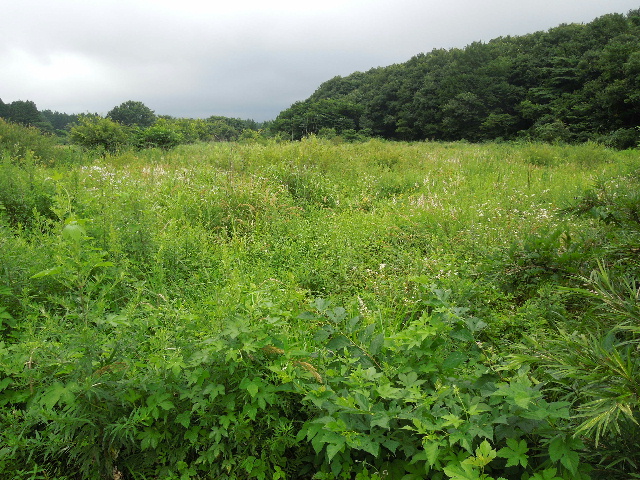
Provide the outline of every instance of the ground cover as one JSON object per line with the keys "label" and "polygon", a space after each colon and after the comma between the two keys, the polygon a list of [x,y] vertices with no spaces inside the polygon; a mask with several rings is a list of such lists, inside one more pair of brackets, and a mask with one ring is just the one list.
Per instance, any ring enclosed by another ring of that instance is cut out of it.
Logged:
{"label": "ground cover", "polygon": [[635,478],[638,460],[638,289],[639,162],[636,150],[617,152],[592,144],[570,146],[537,144],[395,143],[376,140],[353,144],[311,138],[298,142],[188,144],[169,151],[151,149],[107,155],[48,153],[46,158],[20,150],[5,151],[0,168],[0,423],[0,470],[5,478],[190,478],[528,479]]}

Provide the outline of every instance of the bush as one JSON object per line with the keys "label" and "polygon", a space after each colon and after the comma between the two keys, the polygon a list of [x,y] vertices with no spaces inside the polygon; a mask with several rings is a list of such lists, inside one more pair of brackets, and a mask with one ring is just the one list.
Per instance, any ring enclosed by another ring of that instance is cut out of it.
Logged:
{"label": "bush", "polygon": [[524,358],[524,362],[538,367],[537,374],[555,387],[560,396],[573,404],[577,413],[574,418],[580,422],[574,435],[582,437],[589,446],[589,459],[598,466],[599,474],[596,478],[634,478],[640,464],[640,335],[640,307],[638,303],[638,285],[635,278],[614,278],[601,264],[585,282],[587,288],[574,291],[593,307],[596,316],[589,322],[581,321],[582,332],[560,328],[556,335],[533,335],[532,348],[535,354]]}
{"label": "bush", "polygon": [[[319,298],[297,318],[272,306],[258,325],[242,315],[228,320],[221,332],[192,336],[193,321],[174,308],[151,310],[133,323],[124,315],[95,315],[76,304],[78,317],[72,333],[66,333],[64,344],[42,336],[27,343],[0,346],[1,391],[4,408],[0,438],[3,443],[0,473],[8,474],[19,468],[45,468],[48,474],[99,480],[125,474],[142,478],[257,478],[375,479],[470,478],[489,480],[499,477],[585,479],[577,452],[583,444],[562,427],[569,415],[568,403],[548,401],[525,373],[496,368],[475,339],[485,324],[447,301],[447,291],[432,290],[422,297],[423,316],[388,336],[362,318]],[[86,292],[88,302],[112,281],[107,272],[114,267],[104,261],[92,267],[88,262],[81,271],[102,270]],[[52,268],[39,274],[60,276],[60,281],[72,280],[69,295],[76,295],[76,271]],[[314,340],[281,336],[297,319],[303,337],[312,332]],[[177,327],[181,332],[166,343],[155,336],[164,336]],[[37,350],[37,363],[30,359]]]}
{"label": "bush", "polygon": [[71,142],[85,148],[90,149],[100,150],[104,152],[114,153],[130,143],[130,139],[129,132],[121,125],[109,119],[96,116],[84,116],[80,118],[80,124],[72,128],[70,136]]}
{"label": "bush", "polygon": [[139,131],[136,136],[136,142],[138,147],[143,148],[160,148],[164,150],[168,150],[177,146],[182,143],[184,139],[182,135],[168,124],[160,123]]}
{"label": "bush", "polygon": [[42,175],[37,175],[33,165],[18,166],[4,161],[0,166],[0,207],[12,227],[29,228],[38,224],[42,219],[55,219],[56,217],[52,210],[56,191],[54,183],[45,179]]}
{"label": "bush", "polygon": [[631,128],[621,128],[599,138],[599,141],[608,146],[617,149],[626,149],[635,148],[640,145],[640,130]]}
{"label": "bush", "polygon": [[0,156],[3,152],[11,158],[18,159],[28,156],[30,151],[33,158],[38,162],[47,163],[51,163],[63,153],[60,149],[57,138],[44,134],[38,129],[34,127],[28,127],[8,122],[0,117]]}

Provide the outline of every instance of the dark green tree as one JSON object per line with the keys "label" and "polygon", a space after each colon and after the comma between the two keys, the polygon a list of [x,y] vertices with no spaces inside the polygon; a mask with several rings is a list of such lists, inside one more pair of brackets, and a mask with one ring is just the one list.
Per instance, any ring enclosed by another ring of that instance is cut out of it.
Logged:
{"label": "dark green tree", "polygon": [[3,102],[1,98],[0,99],[0,118],[7,118],[8,114],[8,105],[7,105]]}
{"label": "dark green tree", "polygon": [[11,121],[26,126],[31,126],[44,127],[44,129],[52,129],[51,125],[43,118],[36,105],[33,101],[27,101],[17,100],[8,105],[8,114],[6,118]]}
{"label": "dark green tree", "polygon": [[275,133],[282,133],[296,140],[308,135],[317,134],[322,130],[332,129],[338,134],[348,130],[360,131],[360,119],[363,112],[362,106],[341,98],[337,99],[326,98],[315,101],[311,100],[303,102],[296,102],[288,109],[280,113],[270,128]]}
{"label": "dark green tree", "polygon": [[453,99],[446,103],[442,108],[442,127],[449,139],[465,139],[473,141],[480,139],[480,129],[486,116],[486,108],[481,98],[476,94],[469,92],[464,92],[459,94]]}
{"label": "dark green tree", "polygon": [[233,141],[237,140],[241,132],[236,128],[231,125],[227,122],[220,119],[219,119],[208,122],[209,130],[212,136],[215,141]]}
{"label": "dark green tree", "polygon": [[107,117],[108,118],[122,125],[129,126],[135,126],[144,128],[153,125],[156,120],[156,116],[153,110],[149,108],[141,102],[129,100],[114,108],[108,112]]}
{"label": "dark green tree", "polygon": [[71,114],[63,113],[56,111],[47,110],[43,110],[41,114],[46,120],[50,122],[53,127],[56,131],[61,130],[69,130],[72,124],[77,123],[79,116],[76,114]]}

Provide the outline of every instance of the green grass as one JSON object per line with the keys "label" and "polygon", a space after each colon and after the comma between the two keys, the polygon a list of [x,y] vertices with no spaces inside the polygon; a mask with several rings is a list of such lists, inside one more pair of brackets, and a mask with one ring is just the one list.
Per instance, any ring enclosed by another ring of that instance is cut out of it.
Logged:
{"label": "green grass", "polygon": [[[539,144],[393,143],[376,140],[344,145],[312,138],[298,142],[255,144],[222,143],[181,146],[171,151],[147,150],[70,162],[40,162],[11,152],[5,153],[0,178],[0,407],[1,411],[0,470],[6,478],[113,478],[118,471],[129,478],[311,478],[383,478],[382,468],[403,475],[447,474],[447,478],[555,478],[589,478],[575,455],[586,465],[600,449],[588,436],[568,441],[579,419],[553,417],[547,410],[524,414],[509,389],[529,390],[538,381],[548,402],[567,400],[542,373],[519,371],[508,358],[523,348],[538,359],[527,338],[560,338],[566,331],[599,321],[575,292],[596,268],[617,268],[621,275],[632,272],[635,234],[629,223],[602,222],[602,216],[567,214],[594,185],[617,184],[638,170],[637,152],[615,152],[596,145],[554,146]],[[473,381],[491,376],[497,387],[493,411],[546,422],[539,430],[471,434],[457,446],[444,426],[430,432],[393,410],[395,401],[416,407],[437,390],[449,412],[471,425],[476,421],[455,409],[483,399]],[[347,441],[343,427],[358,433],[361,424],[345,421],[363,401],[377,401],[387,416],[356,435],[372,440],[390,419],[419,439],[393,461],[383,458],[399,440],[383,429],[385,440]],[[532,450],[520,473],[497,460],[485,468],[476,449],[509,452],[505,438],[520,438]],[[412,369],[423,377],[415,402],[370,392],[364,371],[395,388],[411,390],[406,375]],[[639,400],[630,401],[625,428],[632,439]],[[431,345],[411,346],[413,332],[443,339]],[[618,194],[606,208],[614,209],[618,197],[627,199],[625,215],[632,217],[635,197]],[[449,443],[421,458],[426,438]],[[548,444],[563,439],[566,457],[549,454]],[[615,466],[626,476],[637,459],[631,454]],[[317,420],[332,415],[346,424],[318,426]],[[461,391],[438,390],[458,375]],[[317,397],[316,375],[325,381],[327,396]],[[438,366],[420,373],[422,357]],[[297,434],[300,429],[316,440],[312,445]],[[172,446],[175,434],[192,442]],[[212,396],[216,384],[226,393]],[[207,410],[203,398],[220,411]]]}

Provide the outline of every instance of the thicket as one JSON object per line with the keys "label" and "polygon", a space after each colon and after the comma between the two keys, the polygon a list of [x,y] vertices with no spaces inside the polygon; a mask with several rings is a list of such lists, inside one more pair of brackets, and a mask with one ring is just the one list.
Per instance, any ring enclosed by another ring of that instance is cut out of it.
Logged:
{"label": "thicket", "polygon": [[279,114],[272,126],[272,130],[293,139],[332,128],[339,134],[345,131],[361,132],[366,135],[398,140],[454,140],[483,141],[501,139],[523,139],[580,143],[589,140],[624,149],[637,146],[640,136],[637,126],[640,122],[640,10],[633,10],[626,14],[608,14],[586,24],[564,24],[546,31],[520,36],[499,37],[486,43],[475,42],[462,49],[439,49],[413,57],[407,62],[336,77],[324,83],[306,100],[297,102]]}
{"label": "thicket", "polygon": [[0,179],[0,474],[7,479],[366,479],[545,480],[638,478],[639,285],[640,167],[636,151],[616,152],[597,145],[390,143],[379,140],[338,144],[311,136],[301,142],[212,143],[77,157],[72,163],[64,157],[37,158],[30,151],[3,149]]}

